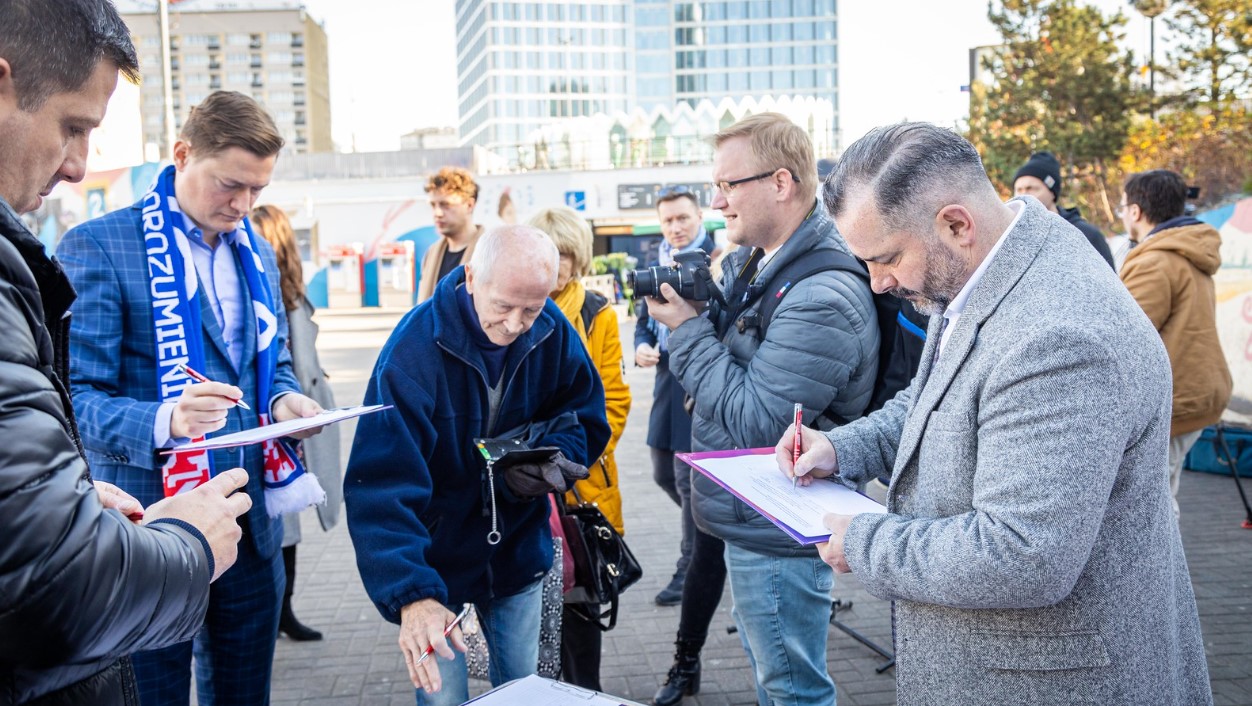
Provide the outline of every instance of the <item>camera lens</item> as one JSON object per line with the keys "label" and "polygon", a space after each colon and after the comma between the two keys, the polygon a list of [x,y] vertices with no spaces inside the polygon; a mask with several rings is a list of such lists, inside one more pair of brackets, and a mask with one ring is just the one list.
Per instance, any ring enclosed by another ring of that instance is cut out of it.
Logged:
{"label": "camera lens", "polygon": [[645,269],[637,270],[628,275],[628,281],[636,297],[653,296],[657,296],[659,293],[657,289],[656,268],[649,268]]}

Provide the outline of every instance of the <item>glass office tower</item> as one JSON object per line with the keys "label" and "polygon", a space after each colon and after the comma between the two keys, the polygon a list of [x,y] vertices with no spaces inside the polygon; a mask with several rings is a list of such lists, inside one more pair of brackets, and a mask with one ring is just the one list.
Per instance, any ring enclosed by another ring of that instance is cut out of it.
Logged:
{"label": "glass office tower", "polygon": [[830,124],[814,128],[827,136],[821,143],[838,146],[837,0],[724,0],[713,2],[683,2],[676,0],[584,0],[580,2],[506,2],[499,0],[457,0],[458,60],[460,135],[464,144],[482,145],[516,164],[516,148],[534,130],[556,118],[663,108],[753,97],[808,97],[829,101],[836,111]]}
{"label": "glass office tower", "polygon": [[460,136],[463,144],[481,145],[514,164],[518,160],[516,148],[530,132],[555,119],[624,111],[629,108],[629,0],[608,0],[576,2],[506,2],[499,0],[457,0],[457,63],[459,98]]}

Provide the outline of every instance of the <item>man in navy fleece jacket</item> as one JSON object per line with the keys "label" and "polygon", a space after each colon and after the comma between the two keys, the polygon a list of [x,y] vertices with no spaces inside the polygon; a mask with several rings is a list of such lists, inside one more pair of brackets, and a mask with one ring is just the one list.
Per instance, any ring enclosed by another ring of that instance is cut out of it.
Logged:
{"label": "man in navy fleece jacket", "polygon": [[[366,404],[393,404],[395,409],[361,418],[344,482],[347,518],[361,576],[371,598],[386,620],[401,624],[399,640],[420,704],[460,704],[469,698],[464,655],[450,650],[442,634],[463,602],[476,604],[491,653],[493,682],[500,683],[534,673],[537,663],[542,577],[552,564],[552,543],[547,518],[549,506],[541,489],[528,498],[498,473],[491,482],[472,439],[483,437],[523,438],[532,446],[557,446],[566,460],[586,466],[600,456],[610,436],[600,378],[576,332],[547,296],[556,284],[559,256],[549,237],[531,227],[505,226],[482,236],[470,262],[439,281],[434,296],[404,317],[381,352],[366,393]],[[439,658],[416,664],[429,646]],[[460,631],[451,631],[452,644],[463,652]]]}

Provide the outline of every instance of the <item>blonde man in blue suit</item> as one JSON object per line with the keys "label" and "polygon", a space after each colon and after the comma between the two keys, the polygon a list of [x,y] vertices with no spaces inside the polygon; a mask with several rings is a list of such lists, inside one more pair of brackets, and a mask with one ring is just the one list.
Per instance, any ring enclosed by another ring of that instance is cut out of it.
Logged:
{"label": "blonde man in blue suit", "polygon": [[[174,164],[166,168],[138,203],[70,230],[57,250],[79,295],[71,336],[71,389],[93,474],[121,487],[145,505],[203,484],[217,472],[239,465],[248,470],[252,509],[239,521],[244,533],[237,564],[212,586],[205,628],[191,641],[134,656],[143,705],[188,703],[193,650],[196,660],[198,698],[201,704],[268,704],[272,658],[284,585],[279,513],[299,510],[324,496],[286,442],[166,457],[156,451],[178,441],[316,414],[321,408],[299,390],[286,346],[287,328],[274,252],[265,240],[253,234],[246,216],[269,179],[282,141],[270,117],[250,98],[239,93],[215,92],[192,111],[174,148]],[[197,371],[213,382],[195,382],[186,368]]]}

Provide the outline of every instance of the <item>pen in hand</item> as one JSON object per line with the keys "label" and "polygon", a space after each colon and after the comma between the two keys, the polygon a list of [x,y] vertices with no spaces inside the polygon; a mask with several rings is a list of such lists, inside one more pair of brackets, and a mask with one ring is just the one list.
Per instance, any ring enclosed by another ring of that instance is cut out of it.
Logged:
{"label": "pen in hand", "polygon": [[793,466],[792,471],[793,477],[792,488],[795,489],[798,481],[798,477],[795,467],[801,455],[802,427],[803,405],[797,402],[794,407],[795,416],[794,431],[793,458]]}
{"label": "pen in hand", "polygon": [[[200,373],[183,364],[179,364],[176,369],[197,382],[202,383],[213,382]],[[226,399],[230,399],[235,405],[247,410],[251,410],[251,407],[241,399],[238,400],[227,397]]]}
{"label": "pen in hand", "polygon": [[[444,628],[443,637],[446,639],[451,633],[463,620],[467,616],[472,604],[466,603],[458,615]],[[428,657],[434,653],[435,648],[433,644],[426,647],[421,656],[414,665],[415,667],[422,664]]]}

